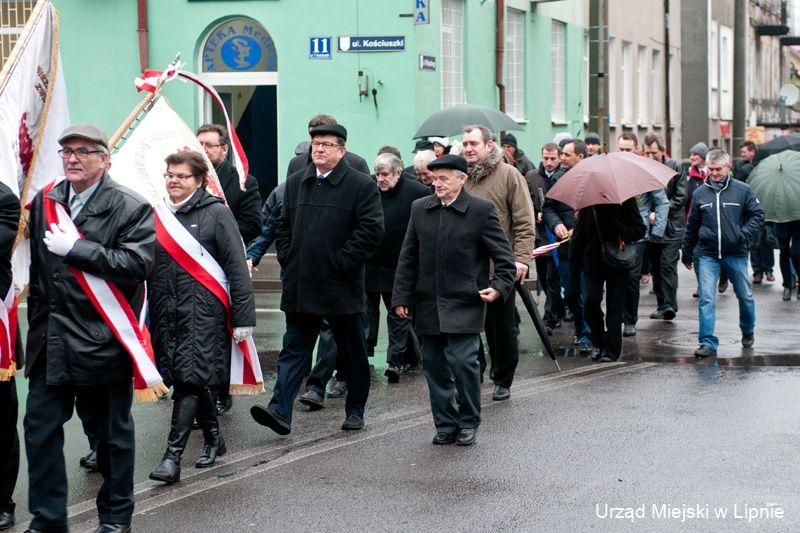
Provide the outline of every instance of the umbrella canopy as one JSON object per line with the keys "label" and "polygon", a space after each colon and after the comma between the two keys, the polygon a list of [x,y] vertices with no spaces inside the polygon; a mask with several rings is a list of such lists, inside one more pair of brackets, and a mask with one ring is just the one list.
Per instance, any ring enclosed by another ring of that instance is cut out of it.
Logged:
{"label": "umbrella canopy", "polygon": [[792,151],[785,151],[769,156],[757,165],[748,178],[748,182],[765,211],[766,220],[776,222],[786,222],[800,219],[800,152]]}
{"label": "umbrella canopy", "polygon": [[645,157],[625,152],[616,152],[598,155],[584,159],[563,175],[548,192],[546,196],[564,203],[577,210],[588,206],[602,204],[619,204],[636,195],[665,188],[670,180],[676,173],[672,168]]}
{"label": "umbrella canopy", "polygon": [[525,130],[519,124],[506,114],[498,110],[489,107],[466,104],[460,104],[435,113],[426,120],[415,134],[413,138],[430,137],[447,137],[461,134],[464,126],[476,124],[485,126],[493,132],[497,132],[509,130]]}
{"label": "umbrella canopy", "polygon": [[800,134],[794,134],[777,137],[759,146],[758,145],[756,153],[751,164],[755,165],[764,159],[772,155],[783,152],[787,150],[800,150]]}

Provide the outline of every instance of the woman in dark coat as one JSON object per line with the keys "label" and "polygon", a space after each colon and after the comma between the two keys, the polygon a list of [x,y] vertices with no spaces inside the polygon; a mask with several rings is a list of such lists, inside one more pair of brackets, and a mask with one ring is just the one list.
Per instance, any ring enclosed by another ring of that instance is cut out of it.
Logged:
{"label": "woman in dark coat", "polygon": [[214,465],[216,457],[226,453],[224,441],[221,437],[211,389],[230,382],[231,339],[228,318],[233,329],[233,337],[237,342],[251,335],[255,322],[255,308],[252,284],[246,263],[244,249],[235,218],[223,201],[205,191],[208,169],[201,155],[196,152],[186,151],[167,156],[165,178],[168,196],[163,200],[180,223],[199,242],[197,254],[209,253],[223,270],[228,280],[230,299],[230,317],[219,299],[178,264],[159,242],[155,264],[149,281],[150,299],[150,324],[157,366],[166,382],[173,386],[173,412],[167,448],[161,463],[150,475],[150,479],[172,483],[180,479],[180,462],[195,417],[203,432],[206,447],[194,466],[201,468]]}
{"label": "woman in dark coat", "polygon": [[[609,204],[586,207],[580,210],[570,250],[570,260],[574,268],[580,269],[584,275],[584,317],[590,328],[593,347],[592,360],[606,362],[618,361],[621,352],[623,307],[628,269],[611,267],[604,258],[602,241],[613,243],[619,247],[628,246],[644,237],[645,227],[638,211],[636,200],[632,198],[620,205]],[[605,329],[603,322],[604,315],[601,308],[604,284],[606,292]]]}

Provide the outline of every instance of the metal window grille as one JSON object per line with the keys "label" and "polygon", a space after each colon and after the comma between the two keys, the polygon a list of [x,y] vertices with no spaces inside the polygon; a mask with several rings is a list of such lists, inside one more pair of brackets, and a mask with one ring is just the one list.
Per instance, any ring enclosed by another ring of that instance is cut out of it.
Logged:
{"label": "metal window grille", "polygon": [[565,24],[557,21],[552,21],[551,40],[551,119],[555,121],[564,121],[566,117],[565,108],[566,95],[565,72]]}
{"label": "metal window grille", "polygon": [[506,14],[506,45],[504,57],[505,63],[504,67],[506,91],[506,113],[514,119],[520,120],[524,119],[525,113],[524,98],[525,94],[524,83],[524,13],[510,8]]}
{"label": "metal window grille", "polygon": [[464,4],[463,0],[442,0],[441,46],[442,65],[441,76],[441,99],[442,109],[465,102],[463,72],[463,36]]}
{"label": "metal window grille", "polygon": [[30,15],[37,0],[0,0],[0,68],[6,62]]}

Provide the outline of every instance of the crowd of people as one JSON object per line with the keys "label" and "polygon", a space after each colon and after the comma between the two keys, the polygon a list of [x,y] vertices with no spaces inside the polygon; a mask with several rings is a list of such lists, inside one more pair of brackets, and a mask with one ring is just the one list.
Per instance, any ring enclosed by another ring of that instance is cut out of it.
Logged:
{"label": "crowd of people", "polygon": [[[593,205],[577,210],[548,196],[548,191],[586,158],[603,157],[598,134],[588,133],[583,140],[561,134],[540,148],[538,168],[510,133],[498,138],[483,125],[465,125],[458,141],[440,136],[416,142],[412,165],[405,166],[398,148],[384,145],[371,163],[347,149],[348,130],[330,115],[317,115],[308,122],[309,141],[299,144],[284,181],[262,203],[254,177],[242,179],[228,160],[228,129],[211,123],[198,129],[197,138],[205,153],[178,151],[164,160],[165,197],[155,207],[111,178],[108,138],[96,125],[71,125],[59,138],[65,178],[36,195],[30,208],[31,267],[26,350],[17,336],[16,358],[29,382],[24,428],[29,480],[30,531],[67,531],[67,492],[63,425],[76,409],[91,449],[80,465],[103,476],[97,500],[100,532],[129,532],[133,506],[134,428],[130,410],[134,389],[144,388],[141,367],[131,363],[131,344],[148,345],[140,333],[147,324],[158,374],[172,391],[173,410],[163,457],[149,478],[169,484],[180,480],[182,456],[194,426],[200,428],[205,446],[194,467],[210,467],[227,451],[217,418],[231,408],[232,349],[251,338],[257,323],[251,274],[274,244],[281,271],[281,305],[287,323],[270,400],[251,407],[252,419],[282,436],[291,433],[295,400],[312,410],[323,409],[327,397],[345,397],[344,431],[362,430],[370,386],[370,359],[376,352],[383,306],[388,332],[386,381],[396,383],[421,363],[428,386],[435,427],[434,445],[473,445],[481,419],[480,390],[488,369],[495,401],[509,400],[519,358],[520,317],[515,298],[517,286],[534,277],[544,295],[544,320],[548,336],[569,328],[577,352],[601,363],[622,358],[622,336],[636,336],[642,281],[651,276],[657,304],[649,319],[672,320],[678,315],[678,262],[696,272],[699,319],[698,358],[715,356],[719,341],[714,335],[716,295],[731,284],[738,300],[743,347],[754,346],[755,318],[752,284],[773,281],[774,238],[779,249],[785,301],[791,298],[800,259],[800,221],[766,224],[761,206],[747,183],[756,146],[744,142],[741,161],[734,165],[729,154],[700,142],[691,148],[688,167],[670,157],[660,135],[620,135],[617,148],[662,163],[674,173],[666,187],[631,197],[620,204]],[[4,454],[0,468],[0,531],[14,525],[13,493],[19,461],[14,377],[0,384]],[[20,217],[19,200],[0,184],[0,294],[11,287],[10,256]],[[209,160],[225,197],[207,192]],[[534,249],[550,243],[559,246],[532,259]],[[132,320],[134,335],[124,336],[120,321]],[[109,304],[99,284],[115,296]]]}

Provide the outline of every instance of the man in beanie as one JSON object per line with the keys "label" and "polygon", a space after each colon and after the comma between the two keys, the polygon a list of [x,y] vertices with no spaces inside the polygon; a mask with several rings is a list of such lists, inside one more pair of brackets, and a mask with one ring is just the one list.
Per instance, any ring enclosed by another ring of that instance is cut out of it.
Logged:
{"label": "man in beanie", "polygon": [[[412,302],[416,302],[416,323],[423,336],[423,362],[430,395],[432,413],[437,432],[432,444],[443,445],[455,442],[462,446],[473,445],[480,422],[480,365],[478,359],[480,336],[486,314],[486,303],[505,300],[513,292],[517,269],[514,258],[492,202],[470,195],[464,187],[468,169],[467,161],[459,156],[445,155],[427,165],[434,177],[435,195],[413,201],[410,220],[396,271],[392,300],[394,311],[401,318],[408,318]],[[489,259],[494,263],[494,276],[489,280]]]}
{"label": "man in beanie", "polygon": [[595,132],[589,132],[586,136],[584,140],[587,147],[588,156],[590,157],[596,155],[600,152],[600,145],[601,143],[599,135]]}
{"label": "man in beanie", "polygon": [[250,413],[256,421],[281,435],[290,434],[294,401],[302,381],[311,365],[313,350],[324,317],[328,322],[334,335],[340,364],[346,370],[348,390],[342,430],[361,430],[364,425],[364,409],[370,388],[370,373],[362,320],[365,300],[364,261],[373,254],[384,235],[382,208],[378,189],[370,176],[351,168],[345,157],[347,132],[339,123],[311,127],[311,163],[287,178],[283,205],[276,232],[277,257],[283,272],[281,308],[286,318],[286,331],[277,364],[277,376],[271,401],[267,406],[254,405]]}
{"label": "man in beanie", "polygon": [[516,168],[522,176],[535,169],[534,165],[521,149],[518,148],[517,140],[513,134],[507,134],[501,138],[501,145],[503,150],[505,161]]}

